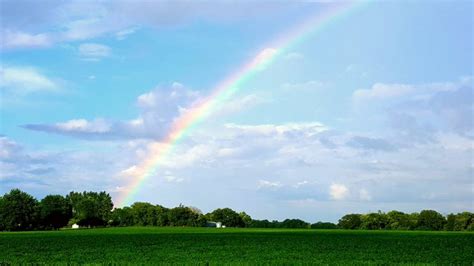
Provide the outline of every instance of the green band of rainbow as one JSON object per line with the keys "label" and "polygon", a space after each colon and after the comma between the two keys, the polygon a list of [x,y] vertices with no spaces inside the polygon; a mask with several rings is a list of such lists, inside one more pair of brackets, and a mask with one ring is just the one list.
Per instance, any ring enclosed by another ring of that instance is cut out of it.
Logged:
{"label": "green band of rainbow", "polygon": [[172,126],[170,131],[162,141],[153,143],[149,147],[149,155],[133,172],[131,182],[126,186],[124,191],[118,201],[118,206],[123,206],[131,203],[143,183],[156,172],[161,163],[172,151],[175,146],[211,113],[215,111],[248,81],[252,79],[257,73],[270,64],[280,55],[294,46],[302,42],[310,36],[322,30],[329,24],[351,13],[365,4],[368,1],[358,2],[338,2],[329,5],[327,9],[315,16],[313,16],[297,27],[283,35],[265,49],[264,49],[252,60],[241,67],[217,86],[208,97],[191,108],[175,121]]}

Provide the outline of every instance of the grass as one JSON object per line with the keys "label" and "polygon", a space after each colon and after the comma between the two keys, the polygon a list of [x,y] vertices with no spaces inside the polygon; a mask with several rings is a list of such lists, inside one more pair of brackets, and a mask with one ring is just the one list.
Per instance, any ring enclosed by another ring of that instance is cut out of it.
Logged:
{"label": "grass", "polygon": [[343,264],[371,264],[390,263],[413,264],[459,264],[472,265],[474,261],[474,233],[446,232],[373,231],[315,230],[257,229],[173,228],[139,227],[130,228],[107,228],[99,229],[4,233],[0,233],[0,264],[5,263],[17,264],[24,263],[68,263],[91,264],[116,263],[150,264],[165,263],[199,263],[222,264],[222,262],[240,264],[299,264],[306,263]]}

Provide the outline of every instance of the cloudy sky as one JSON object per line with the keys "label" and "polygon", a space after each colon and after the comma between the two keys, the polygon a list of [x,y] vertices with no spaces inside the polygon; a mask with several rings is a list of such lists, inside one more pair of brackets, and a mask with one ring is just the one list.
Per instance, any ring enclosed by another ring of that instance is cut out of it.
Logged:
{"label": "cloudy sky", "polygon": [[[206,212],[219,207],[230,207],[262,219],[302,218],[310,222],[321,220],[335,221],[345,213],[384,210],[417,211],[430,208],[445,213],[474,209],[473,42],[473,5],[471,1],[380,1],[364,3],[308,33],[250,79],[239,85],[237,92],[204,118],[159,163],[155,172],[147,178],[133,197],[133,201],[146,201],[170,207],[180,204],[196,206]],[[116,200],[129,190],[134,169],[145,161],[168,133],[174,122],[210,95],[214,88],[265,49],[279,49],[271,44],[309,19],[323,15],[343,2],[247,1],[165,1],[13,1],[1,0],[0,88],[0,194],[17,187],[40,198],[49,193],[65,194],[72,190],[107,190]]]}

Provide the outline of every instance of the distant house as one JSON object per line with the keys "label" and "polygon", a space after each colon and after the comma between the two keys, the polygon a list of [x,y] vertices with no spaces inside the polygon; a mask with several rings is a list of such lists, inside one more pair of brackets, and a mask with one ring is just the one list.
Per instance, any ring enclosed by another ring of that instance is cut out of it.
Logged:
{"label": "distant house", "polygon": [[79,229],[80,226],[79,225],[75,223],[76,224],[73,224],[71,228],[74,229]]}
{"label": "distant house", "polygon": [[208,221],[206,225],[208,227],[222,228],[223,226],[224,228],[226,227],[221,225],[223,224],[220,222]]}

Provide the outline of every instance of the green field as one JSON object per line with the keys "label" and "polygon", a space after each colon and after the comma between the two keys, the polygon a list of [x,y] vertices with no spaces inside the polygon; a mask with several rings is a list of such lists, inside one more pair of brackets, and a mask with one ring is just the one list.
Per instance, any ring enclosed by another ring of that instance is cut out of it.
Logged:
{"label": "green field", "polygon": [[114,228],[75,230],[0,233],[0,263],[118,263],[194,263],[198,262],[216,264],[225,262],[238,264],[269,263],[283,264],[294,263],[364,263],[408,263],[459,264],[472,265],[474,258],[474,233],[444,232],[360,231],[328,230],[251,229],[175,228],[138,227],[140,228]]}

